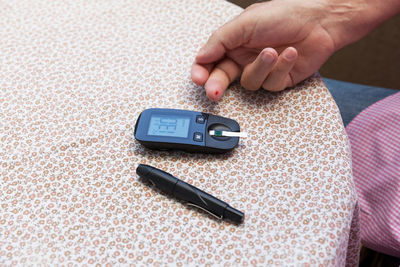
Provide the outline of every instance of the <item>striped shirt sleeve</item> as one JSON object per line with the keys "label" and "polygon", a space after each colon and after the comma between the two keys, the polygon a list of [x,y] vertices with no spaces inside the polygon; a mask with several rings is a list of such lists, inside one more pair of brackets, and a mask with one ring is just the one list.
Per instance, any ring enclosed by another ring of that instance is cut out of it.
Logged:
{"label": "striped shirt sleeve", "polygon": [[363,111],[346,127],[351,146],[354,181],[358,192],[361,211],[361,236],[363,245],[380,252],[400,258],[400,92],[383,99],[374,104]]}

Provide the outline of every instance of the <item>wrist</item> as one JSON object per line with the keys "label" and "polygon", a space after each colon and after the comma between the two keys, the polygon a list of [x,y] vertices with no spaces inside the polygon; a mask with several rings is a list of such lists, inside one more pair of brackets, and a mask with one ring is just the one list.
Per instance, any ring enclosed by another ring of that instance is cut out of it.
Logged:
{"label": "wrist", "polygon": [[350,1],[344,0],[322,0],[321,3],[323,15],[324,16],[321,20],[321,26],[327,30],[335,44],[335,50],[337,50],[360,39],[380,24],[392,16],[396,15],[400,10],[400,0],[354,0]]}

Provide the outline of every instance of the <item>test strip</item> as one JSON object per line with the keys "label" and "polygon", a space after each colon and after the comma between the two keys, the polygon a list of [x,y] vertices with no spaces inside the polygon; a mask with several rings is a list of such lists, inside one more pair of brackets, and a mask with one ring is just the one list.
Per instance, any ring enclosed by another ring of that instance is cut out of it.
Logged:
{"label": "test strip", "polygon": [[247,137],[247,133],[245,132],[236,132],[226,131],[210,130],[209,133],[209,135],[213,136],[222,137]]}

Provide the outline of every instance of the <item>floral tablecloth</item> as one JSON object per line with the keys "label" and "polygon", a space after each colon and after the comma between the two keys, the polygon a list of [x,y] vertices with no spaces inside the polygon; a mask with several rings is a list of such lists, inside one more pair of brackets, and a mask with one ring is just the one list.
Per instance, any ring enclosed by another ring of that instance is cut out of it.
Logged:
{"label": "floral tablecloth", "polygon": [[[33,265],[131,264],[139,266],[190,265],[224,265],[228,266],[267,265],[357,265],[359,244],[357,200],[352,178],[348,141],[336,106],[320,77],[316,75],[294,88],[280,93],[247,92],[234,83],[218,104],[208,101],[202,88],[195,86],[190,79],[190,68],[196,52],[218,26],[241,12],[240,8],[223,1],[194,0],[168,1],[159,0],[105,1],[58,1],[42,0],[0,1],[0,265]],[[160,152],[147,150],[133,138],[133,129],[140,111],[152,107],[187,109],[217,114],[235,119],[249,135],[233,152],[221,155],[189,154],[182,152]],[[135,170],[139,163],[146,163],[162,169],[218,197],[246,214],[245,222],[240,226],[217,220],[139,182]]]}

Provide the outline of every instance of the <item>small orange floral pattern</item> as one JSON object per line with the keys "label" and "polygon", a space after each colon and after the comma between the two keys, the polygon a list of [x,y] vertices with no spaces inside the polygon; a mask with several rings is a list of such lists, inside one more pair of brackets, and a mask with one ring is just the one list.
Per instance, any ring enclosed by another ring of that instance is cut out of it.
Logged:
{"label": "small orange floral pattern", "polygon": [[[42,0],[6,1],[0,0],[0,265],[80,265],[84,264],[156,266],[209,265],[239,266],[260,265],[357,265],[359,244],[357,200],[352,178],[348,141],[336,105],[319,76],[315,75],[295,88],[278,93],[244,91],[237,82],[226,92],[221,102],[214,104],[207,100],[203,89],[190,82],[190,69],[195,53],[217,27],[241,12],[240,8],[226,2],[205,0],[155,1],[58,1]],[[141,111],[152,107],[177,108],[208,112],[236,119],[249,135],[232,153],[220,155],[190,154],[179,152],[158,152],[145,149],[133,137],[134,124]],[[139,163],[146,163],[162,169],[218,197],[247,214],[244,223],[239,226],[215,219],[139,182],[135,170]]]}

